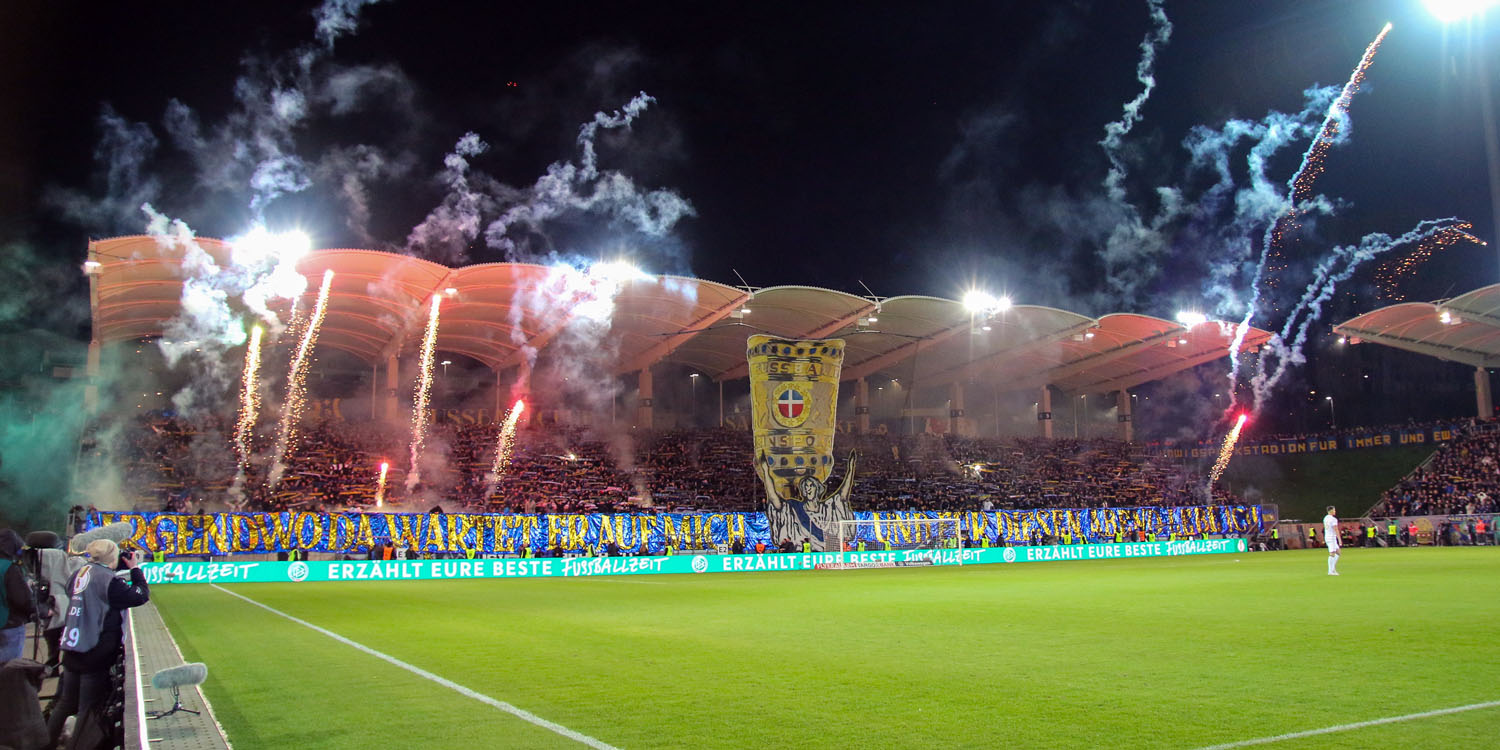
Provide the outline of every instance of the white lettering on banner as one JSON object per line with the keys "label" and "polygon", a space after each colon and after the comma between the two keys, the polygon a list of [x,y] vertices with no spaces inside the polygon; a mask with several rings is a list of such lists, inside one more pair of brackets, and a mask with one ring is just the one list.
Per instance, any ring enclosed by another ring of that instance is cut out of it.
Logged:
{"label": "white lettering on banner", "polygon": [[553,575],[553,560],[516,559],[507,559],[492,561],[491,576],[496,577],[515,577],[548,576]]}
{"label": "white lettering on banner", "polygon": [[246,581],[250,579],[252,570],[261,564],[256,562],[247,563],[219,562],[190,565],[184,565],[180,563],[146,564],[142,566],[148,584],[156,584],[168,582],[189,582]]}
{"label": "white lettering on banner", "polygon": [[620,558],[600,557],[598,558],[568,558],[563,561],[562,576],[580,576],[634,573],[659,573],[668,557],[626,557]]}
{"label": "white lettering on banner", "polygon": [[1226,549],[1227,540],[1195,540],[1191,541],[1170,542],[1167,544],[1166,555],[1198,554],[1216,552]]}

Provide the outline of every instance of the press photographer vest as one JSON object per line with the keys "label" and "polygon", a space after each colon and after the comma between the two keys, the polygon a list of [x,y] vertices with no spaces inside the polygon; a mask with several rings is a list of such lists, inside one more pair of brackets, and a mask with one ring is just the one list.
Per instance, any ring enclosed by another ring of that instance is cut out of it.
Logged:
{"label": "press photographer vest", "polygon": [[111,570],[96,563],[91,563],[80,569],[73,578],[67,616],[64,626],[61,645],[62,650],[84,653],[90,651],[97,645],[103,628],[104,620],[110,609],[108,591],[114,576]]}

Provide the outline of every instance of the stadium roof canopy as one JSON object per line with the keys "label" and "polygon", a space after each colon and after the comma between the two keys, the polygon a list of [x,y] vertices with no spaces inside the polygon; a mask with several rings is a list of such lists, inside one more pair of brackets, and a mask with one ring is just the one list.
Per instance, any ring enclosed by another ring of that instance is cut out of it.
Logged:
{"label": "stadium roof canopy", "polygon": [[[746,376],[746,339],[757,332],[785,338],[843,337],[847,342],[843,378],[888,377],[926,385],[975,381],[1015,390],[1051,385],[1068,392],[1101,392],[1133,387],[1228,355],[1233,331],[1227,324],[1209,322],[1191,326],[1143,315],[1114,313],[1100,318],[1029,304],[976,313],[958,301],[919,295],[874,299],[816,287],[788,286],[749,289],[684,277],[660,276],[621,281],[609,319],[608,341],[618,350],[618,374],[629,373],[665,361],[696,369],[720,381]],[[533,264],[491,263],[456,268],[393,253],[353,249],[309,251],[295,267],[308,280],[299,309],[312,309],[325,271],[335,271],[318,344],[344,350],[370,363],[418,351],[431,297],[442,296],[437,350],[468,356],[499,372],[522,363],[525,347],[544,351],[580,316],[595,315],[590,295],[557,269]],[[203,238],[194,241],[204,256],[146,235],[91,241],[88,259],[94,339],[104,342],[179,335],[185,285],[193,278],[225,287],[234,248],[227,242]],[[1271,334],[1252,327],[1242,343],[1244,351],[1260,347]],[[277,314],[285,319],[291,305],[283,300]]]}
{"label": "stadium roof canopy", "polygon": [[1356,341],[1377,343],[1476,367],[1500,367],[1500,283],[1480,288],[1454,298],[1432,302],[1413,302],[1391,305],[1358,316],[1334,327],[1334,332]]}

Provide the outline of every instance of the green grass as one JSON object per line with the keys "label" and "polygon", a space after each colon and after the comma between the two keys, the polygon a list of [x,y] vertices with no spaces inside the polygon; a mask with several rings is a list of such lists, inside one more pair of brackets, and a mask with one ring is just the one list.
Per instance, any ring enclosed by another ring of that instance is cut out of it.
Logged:
{"label": "green grass", "polygon": [[1342,516],[1357,517],[1378,502],[1382,493],[1393,486],[1435,450],[1434,446],[1403,446],[1353,451],[1277,456],[1241,456],[1233,458],[1223,480],[1232,491],[1243,494],[1251,488],[1261,493],[1261,502],[1278,504],[1281,518],[1314,521],[1322,519],[1325,506],[1332,504],[1339,507]]}
{"label": "green grass", "polygon": [[[232,590],[584,734],[622,748],[861,747],[1043,747],[1188,748],[1500,699],[1495,623],[1500,617],[1500,548],[1347,549],[1337,578],[1327,576],[1322,551],[1112,561],[803,573],[425,582],[231,585]],[[207,586],[160,585],[152,593],[187,658],[211,665],[207,693],[236,750],[289,747],[362,749],[399,744],[429,748],[582,747]],[[1498,708],[1274,744],[1274,748],[1493,747],[1500,732]]]}

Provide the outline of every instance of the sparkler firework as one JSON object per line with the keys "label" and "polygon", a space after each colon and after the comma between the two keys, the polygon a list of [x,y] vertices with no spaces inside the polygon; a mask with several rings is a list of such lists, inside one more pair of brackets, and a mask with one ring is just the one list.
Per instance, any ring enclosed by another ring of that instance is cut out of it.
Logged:
{"label": "sparkler firework", "polygon": [[503,474],[514,450],[515,433],[519,419],[525,408],[524,400],[517,400],[507,414],[497,439],[496,448],[491,470],[488,476],[488,486],[486,497],[493,494],[499,479]]}
{"label": "sparkler firework", "polygon": [[245,362],[242,377],[241,402],[235,437],[235,442],[238,453],[240,479],[248,463],[254,427],[259,415],[260,400],[258,388],[258,372],[260,364],[261,346],[263,328],[257,324],[252,329],[245,356]]}
{"label": "sparkler firework", "polygon": [[1235,425],[1226,436],[1219,455],[1211,471],[1209,483],[1210,487],[1219,480],[1233,456],[1233,450],[1240,436],[1242,430],[1248,418],[1247,414],[1241,413]]}
{"label": "sparkler firework", "polygon": [[306,327],[289,369],[287,389],[279,426],[279,434],[272,471],[268,479],[268,485],[273,488],[278,485],[285,471],[285,456],[295,445],[301,413],[305,404],[306,377],[311,361],[311,353],[316,344],[318,332],[325,314],[334,273],[331,269],[325,271],[314,309],[306,321]]}
{"label": "sparkler firework", "polygon": [[375,507],[378,509],[383,507],[384,496],[386,487],[387,475],[389,468],[389,462],[384,461],[380,464],[375,497]]}
{"label": "sparkler firework", "polygon": [[429,317],[420,353],[420,372],[414,396],[409,472],[406,479],[406,489],[412,492],[420,481],[420,460],[424,448],[429,426],[429,406],[436,338],[439,321],[441,295],[434,295],[431,300]]}

